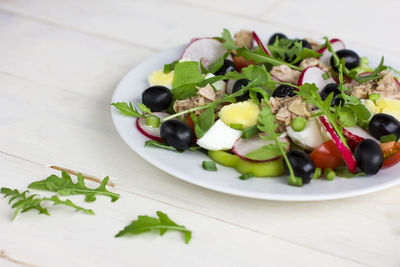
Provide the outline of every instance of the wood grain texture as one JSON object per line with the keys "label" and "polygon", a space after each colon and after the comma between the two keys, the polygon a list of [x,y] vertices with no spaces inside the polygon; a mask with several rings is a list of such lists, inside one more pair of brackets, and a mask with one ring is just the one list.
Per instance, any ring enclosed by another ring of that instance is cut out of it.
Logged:
{"label": "wood grain texture", "polygon": [[[123,197],[114,205],[102,198],[92,205],[97,215],[92,217],[58,208],[51,217],[31,213],[25,214],[13,224],[7,220],[11,212],[4,201],[0,201],[0,228],[5,234],[0,235],[0,250],[4,248],[10,257],[33,264],[48,266],[61,266],[158,265],[161,261],[167,265],[222,266],[358,266],[399,266],[400,226],[399,187],[352,199],[325,202],[291,203],[260,201],[224,195],[190,185],[166,174],[150,165],[129,149],[115,131],[111,119],[109,103],[115,85],[128,70],[157,51],[184,42],[196,35],[205,36],[218,34],[224,26],[231,29],[250,28],[266,32],[283,31],[293,36],[302,36],[314,32],[324,33],[324,27],[313,27],[309,20],[293,19],[289,22],[277,18],[295,14],[289,1],[249,1],[259,7],[255,16],[249,16],[250,5],[240,10],[241,3],[234,2],[224,11],[225,0],[214,5],[208,1],[199,3],[191,0],[173,1],[133,1],[123,0],[49,1],[2,0],[0,5],[0,142],[0,172],[1,186],[22,188],[30,182],[55,172],[46,165],[56,165],[84,172],[99,178],[109,175]],[[189,246],[184,245],[178,233],[161,238],[150,235],[129,239],[113,239],[112,235],[138,215],[155,213],[156,209],[162,209],[178,222],[186,225],[194,230],[194,238]],[[371,36],[353,29],[352,35],[346,33],[346,23],[338,23],[327,30],[331,34],[335,30],[349,39],[389,53],[396,47],[370,42]],[[55,251],[51,257],[43,257],[46,250]],[[67,257],[64,251],[75,253],[77,257]],[[321,25],[325,23],[322,15],[316,18]],[[315,7],[315,2],[308,1],[307,7]],[[393,54],[392,59],[399,59],[399,55]]]}

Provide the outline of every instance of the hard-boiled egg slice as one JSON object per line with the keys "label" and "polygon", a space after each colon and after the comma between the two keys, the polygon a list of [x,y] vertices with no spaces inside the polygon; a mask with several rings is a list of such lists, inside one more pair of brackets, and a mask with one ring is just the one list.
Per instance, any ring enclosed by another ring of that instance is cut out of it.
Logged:
{"label": "hard-boiled egg slice", "polygon": [[306,149],[312,150],[316,148],[322,144],[325,140],[321,133],[321,127],[319,123],[314,119],[308,119],[307,124],[303,130],[298,132],[294,131],[290,125],[286,127],[287,133],[294,143]]}
{"label": "hard-boiled egg slice", "polygon": [[227,105],[222,108],[218,114],[220,118],[226,125],[237,124],[242,124],[243,128],[247,128],[256,124],[259,113],[259,109],[258,105],[251,100],[240,102]]}
{"label": "hard-boiled egg slice", "polygon": [[159,85],[164,86],[170,89],[171,89],[172,85],[173,75],[174,77],[174,71],[172,71],[166,74],[162,71],[164,70],[156,70],[149,75],[148,80],[150,86],[154,86]]}
{"label": "hard-boiled egg slice", "polygon": [[199,146],[208,150],[215,150],[213,151],[222,150],[227,150],[232,148],[237,139],[241,137],[242,131],[234,129],[228,126],[221,120],[217,120],[214,124],[201,138],[196,141]]}

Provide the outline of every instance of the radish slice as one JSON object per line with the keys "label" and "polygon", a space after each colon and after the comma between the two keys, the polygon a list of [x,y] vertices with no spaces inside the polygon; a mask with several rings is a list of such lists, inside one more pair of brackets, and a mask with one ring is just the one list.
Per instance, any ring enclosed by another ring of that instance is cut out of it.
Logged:
{"label": "radish slice", "polygon": [[[149,138],[160,142],[162,141],[160,133],[160,126],[159,128],[155,128],[151,126],[144,124],[146,123],[146,119],[138,117],[136,121],[136,126],[138,129],[140,133]],[[170,115],[170,114],[163,112],[153,112],[152,114],[162,119]]]}
{"label": "radish slice", "polygon": [[[317,51],[323,55],[318,59],[321,61],[321,62],[329,66],[330,64],[330,59],[332,54],[328,51],[328,47],[326,46]],[[345,46],[343,42],[339,39],[334,38],[336,39],[331,39],[330,42],[332,47],[335,52],[339,50],[345,49]]]}
{"label": "radish slice", "polygon": [[318,89],[318,94],[324,87],[324,86],[330,83],[337,83],[330,76],[326,81],[323,77],[324,72],[321,68],[313,66],[307,68],[301,73],[299,77],[298,84],[296,85],[300,86],[306,83],[308,83],[312,84],[312,83],[316,84],[316,85]]}
{"label": "radish slice", "polygon": [[348,167],[349,171],[353,173],[355,170],[357,164],[355,159],[351,151],[340,139],[338,135],[334,129],[325,116],[320,116],[319,118],[321,122],[323,127],[326,131],[331,140],[335,143]]}
{"label": "radish slice", "polygon": [[185,58],[192,59],[191,60],[200,62],[200,59],[205,68],[209,68],[207,67],[214,62],[219,58],[224,55],[227,51],[221,44],[220,42],[212,38],[199,38],[192,41],[186,48],[181,56],[181,59]]}
{"label": "radish slice", "polygon": [[[251,161],[254,162],[265,162],[272,161],[280,157],[281,156],[278,156],[270,158],[263,160],[256,160],[246,157],[247,154],[255,150],[267,145],[272,144],[275,142],[273,141],[269,141],[262,139],[258,134],[254,136],[247,139],[239,138],[235,143],[232,149],[232,152],[241,158],[245,160]],[[284,142],[289,142],[288,137],[287,139],[286,134],[282,134],[279,138],[279,141]],[[289,146],[288,145],[287,151],[289,150]]]}
{"label": "radish slice", "polygon": [[267,48],[266,48],[261,40],[257,34],[254,31],[252,32],[253,36],[254,39],[263,51],[269,56],[271,56],[271,54]]}
{"label": "radish slice", "polygon": [[351,150],[355,150],[355,149],[359,143],[365,139],[371,139],[379,143],[378,140],[377,140],[366,131],[362,128],[358,126],[355,126],[351,127],[343,127],[343,134],[347,139],[348,144],[351,149]]}

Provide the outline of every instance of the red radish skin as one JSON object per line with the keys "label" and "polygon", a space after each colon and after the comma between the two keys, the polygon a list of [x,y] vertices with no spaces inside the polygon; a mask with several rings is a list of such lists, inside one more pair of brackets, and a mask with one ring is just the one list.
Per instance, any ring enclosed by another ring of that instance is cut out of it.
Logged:
{"label": "red radish skin", "polygon": [[326,80],[322,77],[322,75],[327,72],[324,71],[320,68],[315,66],[311,66],[302,71],[302,72],[299,77],[297,85],[300,86],[306,83],[311,83],[309,84],[315,83],[318,88],[318,94],[324,87],[324,86],[330,83],[336,83],[336,81],[330,77]]}
{"label": "red radish skin", "polygon": [[198,38],[191,41],[182,54],[180,58],[181,59],[187,58],[191,60],[200,62],[201,61],[205,68],[209,68],[207,67],[214,62],[219,58],[224,55],[227,51],[221,44],[219,41],[212,38]]}
{"label": "red radish skin", "polygon": [[254,30],[253,33],[252,31],[253,37],[254,39],[265,53],[269,56],[271,56],[271,54],[267,48],[265,47],[263,43],[259,37]]}
{"label": "red radish skin", "polygon": [[351,150],[354,151],[356,147],[359,143],[365,139],[370,139],[374,140],[379,143],[377,140],[366,131],[360,127],[358,126],[354,126],[352,127],[343,127],[343,134],[347,139],[348,144]]}
{"label": "red radish skin", "polygon": [[[257,160],[251,159],[246,157],[247,154],[263,146],[274,143],[274,141],[267,141],[263,139],[258,135],[253,136],[247,139],[239,138],[235,143],[232,149],[232,152],[242,159],[253,162],[261,163],[263,162],[267,162],[275,160],[281,156],[277,156],[269,159],[263,160]],[[287,138],[286,134],[283,135],[278,138],[282,142],[289,142],[288,138]],[[288,145],[287,151],[289,150],[289,146]]]}
{"label": "red radish skin", "polygon": [[[149,138],[157,141],[162,142],[161,136],[160,133],[160,128],[154,128],[150,126],[146,125],[145,126],[146,119],[138,117],[136,121],[136,126],[140,133]],[[160,118],[161,119],[166,117],[170,115],[170,114],[162,112],[153,112],[152,114]]]}
{"label": "red radish skin", "polygon": [[335,144],[339,150],[345,162],[348,167],[349,171],[353,173],[355,170],[357,164],[355,159],[352,153],[348,147],[341,141],[338,135],[334,129],[325,116],[320,116],[319,118],[321,122],[323,127],[328,134],[330,138]]}
{"label": "red radish skin", "polygon": [[[323,55],[318,59],[321,61],[321,62],[329,66],[330,64],[331,53],[329,52],[327,47],[326,46],[317,51]],[[339,50],[345,49],[345,44],[340,39],[334,38],[336,39],[331,39],[330,42],[332,46],[332,47],[335,52]]]}

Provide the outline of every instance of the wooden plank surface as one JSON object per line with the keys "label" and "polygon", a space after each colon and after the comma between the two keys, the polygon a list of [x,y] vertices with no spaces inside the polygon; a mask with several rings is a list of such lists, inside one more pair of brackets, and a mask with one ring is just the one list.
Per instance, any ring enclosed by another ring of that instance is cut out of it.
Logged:
{"label": "wooden plank surface", "polygon": [[[381,31],[378,36],[389,41],[385,46],[364,30],[356,31],[354,25],[347,27],[343,21],[337,25],[329,24],[323,15],[314,15],[318,8],[311,9],[319,2],[308,1],[304,16],[314,16],[319,26],[313,28],[312,19],[303,20],[296,12],[296,1],[250,1],[243,9],[240,2],[186,1],[49,1],[2,0],[0,4],[0,136],[0,173],[3,186],[22,188],[31,182],[54,172],[46,165],[57,165],[85,172],[100,178],[109,175],[117,185],[116,189],[123,197],[115,204],[102,199],[90,206],[98,213],[93,217],[63,209],[56,209],[50,217],[28,213],[21,216],[16,222],[9,223],[10,211],[5,201],[0,202],[1,223],[0,247],[11,259],[39,266],[111,266],[142,265],[154,266],[162,262],[166,265],[223,266],[395,266],[399,264],[400,226],[399,187],[352,199],[324,202],[300,203],[288,203],[253,200],[220,194],[182,182],[154,168],[129,149],[114,130],[108,106],[115,85],[128,70],[158,51],[185,42],[193,36],[217,35],[224,26],[231,29],[250,28],[266,32],[283,31],[291,35],[301,36],[314,34],[337,33],[352,41],[373,49],[379,49],[393,58],[398,59],[395,35],[385,36],[388,31]],[[162,237],[147,235],[129,239],[113,239],[113,234],[140,214],[154,215],[157,209],[165,211],[173,218],[193,229],[194,235],[190,245],[184,245],[179,234],[172,233]],[[374,21],[363,20],[365,27],[384,28],[384,24],[379,18]],[[391,1],[384,1],[384,10],[389,14],[397,6]],[[0,265],[11,266],[20,264],[0,257]],[[367,3],[361,10],[370,15],[374,6]],[[249,15],[253,6],[258,6],[256,14]],[[393,15],[388,15],[386,20],[394,23]]]}

